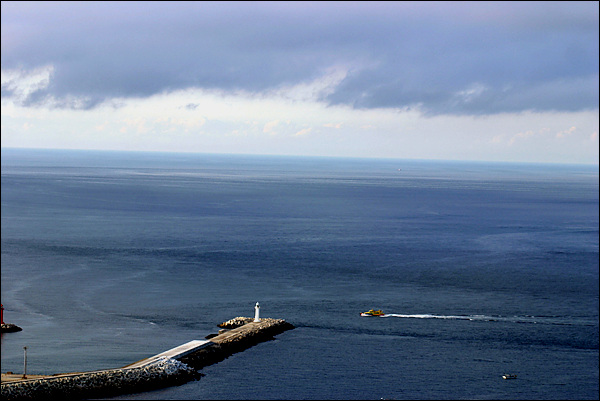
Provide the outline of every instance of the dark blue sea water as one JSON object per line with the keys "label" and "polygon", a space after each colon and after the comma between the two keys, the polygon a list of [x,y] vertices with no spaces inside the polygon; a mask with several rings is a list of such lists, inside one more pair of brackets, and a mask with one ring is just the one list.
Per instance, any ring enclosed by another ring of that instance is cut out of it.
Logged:
{"label": "dark blue sea water", "polygon": [[[297,328],[204,369],[201,380],[157,391],[119,397],[125,399],[597,399],[599,394],[599,189],[598,166],[546,165],[489,163],[72,151],[1,150],[1,281],[5,320],[23,327],[23,332],[2,334],[2,371],[23,372],[23,347],[28,346],[28,374],[42,374],[119,367],[217,331],[216,324],[237,316],[253,316],[255,302],[261,303],[261,316],[287,319]],[[382,318],[359,317],[359,312],[379,307],[390,316]],[[517,373],[518,380],[502,380],[503,373]]]}

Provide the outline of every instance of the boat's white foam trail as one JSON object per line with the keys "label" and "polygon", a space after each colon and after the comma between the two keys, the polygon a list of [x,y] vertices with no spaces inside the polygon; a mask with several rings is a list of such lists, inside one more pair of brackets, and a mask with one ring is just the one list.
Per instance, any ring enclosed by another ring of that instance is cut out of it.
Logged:
{"label": "boat's white foam trail", "polygon": [[381,317],[395,317],[406,318],[429,319],[441,319],[464,320],[493,320],[498,319],[490,316],[474,315],[444,315],[422,314],[386,314]]}
{"label": "boat's white foam trail", "polygon": [[389,318],[393,317],[402,318],[427,319],[441,319],[458,320],[481,321],[492,321],[517,323],[540,324],[552,324],[561,325],[580,324],[587,325],[591,323],[584,319],[575,319],[566,317],[552,316],[500,316],[478,315],[446,315],[424,314],[401,314],[387,313],[380,318]]}

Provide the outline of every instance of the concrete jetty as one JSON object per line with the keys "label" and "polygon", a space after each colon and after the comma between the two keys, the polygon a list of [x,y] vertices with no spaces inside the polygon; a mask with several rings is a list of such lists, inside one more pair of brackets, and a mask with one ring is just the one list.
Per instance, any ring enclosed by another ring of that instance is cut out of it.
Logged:
{"label": "concrete jetty", "polygon": [[218,362],[236,353],[262,342],[272,340],[276,335],[295,327],[282,319],[262,318],[257,322],[251,318],[239,317],[217,325],[223,329],[209,340],[195,340],[117,369],[30,377],[24,380],[16,375],[2,374],[1,394],[3,400],[47,400],[52,399],[69,400],[107,397],[130,393],[146,391],[183,383],[199,378],[202,374],[197,371],[204,367]]}
{"label": "concrete jetty", "polygon": [[149,358],[144,359],[124,367],[122,368],[134,368],[146,366],[150,365],[163,358],[170,358],[174,359],[179,360],[183,357],[197,351],[202,348],[210,345],[210,341],[206,340],[194,340],[169,350],[161,353]]}

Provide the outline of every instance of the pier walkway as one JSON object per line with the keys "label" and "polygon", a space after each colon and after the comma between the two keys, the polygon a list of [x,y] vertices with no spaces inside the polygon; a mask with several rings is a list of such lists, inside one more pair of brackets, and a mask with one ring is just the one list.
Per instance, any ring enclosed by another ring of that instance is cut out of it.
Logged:
{"label": "pier walkway", "polygon": [[197,351],[211,344],[211,341],[207,340],[193,340],[189,342],[153,356],[139,361],[129,365],[124,366],[123,369],[135,368],[149,365],[159,360],[164,357],[178,359]]}

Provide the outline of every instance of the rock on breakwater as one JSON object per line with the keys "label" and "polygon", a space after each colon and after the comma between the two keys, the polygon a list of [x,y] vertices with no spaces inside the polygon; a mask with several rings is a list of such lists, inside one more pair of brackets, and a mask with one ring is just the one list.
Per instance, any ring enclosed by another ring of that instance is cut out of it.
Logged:
{"label": "rock on breakwater", "polygon": [[226,329],[231,329],[239,327],[244,325],[253,321],[253,319],[248,317],[236,317],[227,321],[217,325],[218,327]]}

